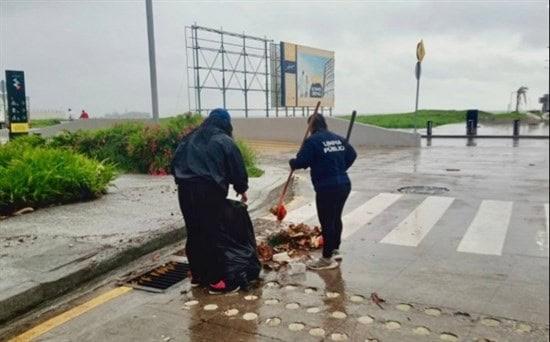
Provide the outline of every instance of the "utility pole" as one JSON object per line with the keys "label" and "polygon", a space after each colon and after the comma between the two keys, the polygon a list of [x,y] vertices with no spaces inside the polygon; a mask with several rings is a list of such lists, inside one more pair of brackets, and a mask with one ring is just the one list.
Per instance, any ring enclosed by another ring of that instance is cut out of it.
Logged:
{"label": "utility pole", "polygon": [[150,76],[151,90],[152,112],[153,119],[156,123],[159,121],[158,100],[157,80],[155,50],[154,35],[152,0],[145,0],[146,6],[147,25],[148,39],[149,56]]}

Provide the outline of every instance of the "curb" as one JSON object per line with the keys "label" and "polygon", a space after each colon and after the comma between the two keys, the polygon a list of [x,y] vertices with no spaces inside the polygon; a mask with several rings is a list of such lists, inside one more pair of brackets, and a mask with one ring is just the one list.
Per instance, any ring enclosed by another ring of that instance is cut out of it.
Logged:
{"label": "curb", "polygon": [[53,281],[38,284],[12,296],[0,301],[0,324],[3,324],[12,319],[27,312],[39,305],[49,300],[56,298],[73,290],[78,286],[120,266],[151,252],[180,240],[184,239],[186,235],[183,227],[170,227],[162,229],[165,231],[155,233],[154,237],[137,246],[133,246],[114,253],[105,253],[111,255],[103,255],[102,259],[93,265],[89,265],[66,275]]}
{"label": "curb", "polygon": [[[38,306],[76,289],[81,285],[154,251],[183,240],[186,236],[186,232],[183,226],[170,225],[159,229],[159,231],[152,233],[150,238],[138,245],[124,247],[120,249],[113,248],[96,255],[97,262],[89,264],[52,281],[32,284],[27,288],[4,299],[0,299],[0,326],[30,311]],[[273,203],[278,197],[286,179],[282,179],[268,187],[263,193],[267,193],[259,203],[253,205],[249,210],[252,218],[259,213],[262,208]],[[295,184],[291,183],[285,200],[292,198]]]}

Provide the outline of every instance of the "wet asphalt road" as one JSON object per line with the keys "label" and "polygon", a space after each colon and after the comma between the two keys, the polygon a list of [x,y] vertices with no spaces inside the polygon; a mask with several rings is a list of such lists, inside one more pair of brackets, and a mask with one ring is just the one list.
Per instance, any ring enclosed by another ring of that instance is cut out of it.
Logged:
{"label": "wet asphalt road", "polygon": [[[468,341],[480,340],[543,341],[548,340],[548,174],[549,170],[548,141],[522,141],[516,146],[509,140],[478,141],[477,147],[466,146],[466,141],[440,140],[419,149],[384,149],[360,150],[360,157],[351,171],[354,192],[344,211],[345,235],[342,247],[344,259],[340,270],[293,276],[271,273],[263,274],[266,279],[250,292],[218,297],[209,296],[202,290],[190,290],[187,281],[163,294],[154,294],[132,290],[41,335],[38,341],[264,341],[340,340],[365,341],[372,338],[381,341],[453,340]],[[296,218],[314,224],[313,194],[306,173],[301,173],[298,183],[298,196],[289,206],[289,219]],[[256,144],[263,152],[262,163],[280,165],[287,160],[293,147]],[[406,186],[434,186],[449,189],[439,194],[400,193],[398,189]],[[387,300],[382,309],[368,299],[373,291]]]}

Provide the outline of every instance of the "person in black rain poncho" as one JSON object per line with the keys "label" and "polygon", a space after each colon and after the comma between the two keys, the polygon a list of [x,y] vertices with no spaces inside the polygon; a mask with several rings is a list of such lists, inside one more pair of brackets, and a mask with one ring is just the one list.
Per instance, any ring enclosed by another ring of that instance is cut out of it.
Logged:
{"label": "person in black rain poncho", "polygon": [[293,170],[310,168],[311,178],[316,194],[316,205],[324,243],[322,257],[313,261],[307,265],[309,269],[316,270],[333,269],[339,266],[338,261],[342,261],[342,256],[339,251],[343,226],[341,218],[345,204],[351,190],[351,182],[348,176],[347,171],[353,164],[357,156],[356,151],[346,140],[328,129],[324,117],[320,114],[315,114],[308,119],[308,124],[310,124],[311,134],[305,141],[297,156],[289,161],[290,166]]}
{"label": "person in black rain poncho", "polygon": [[248,177],[242,156],[232,137],[232,128],[230,114],[225,109],[214,109],[196,131],[187,136],[178,146],[172,164],[172,173],[178,186],[178,197],[180,206],[186,225],[187,232],[186,251],[190,266],[192,286],[208,286],[211,293],[222,293],[239,291],[239,284],[228,280],[224,271],[224,256],[223,252],[216,242],[223,228],[223,210],[231,183],[243,202],[247,202]]}

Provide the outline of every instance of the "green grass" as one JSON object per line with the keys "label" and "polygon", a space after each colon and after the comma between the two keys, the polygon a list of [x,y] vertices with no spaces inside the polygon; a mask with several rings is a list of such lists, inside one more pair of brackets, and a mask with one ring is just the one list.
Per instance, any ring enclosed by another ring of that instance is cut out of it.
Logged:
{"label": "green grass", "polygon": [[38,128],[51,126],[56,125],[61,123],[61,119],[35,119],[30,121],[30,127],[33,128]]}
{"label": "green grass", "polygon": [[90,200],[100,196],[106,191],[108,184],[115,178],[115,169],[111,165],[91,159],[81,154],[65,149],[45,147],[43,139],[35,136],[18,138],[0,147],[0,215],[7,215],[26,207],[36,208],[59,204]]}
{"label": "green grass", "polygon": [[[388,128],[414,128],[415,115],[413,111],[409,113],[383,114],[373,115],[357,115],[357,122]],[[466,110],[459,111],[455,110],[419,110],[416,119],[417,127],[425,127],[427,121],[432,121],[434,127],[449,124],[465,122]],[[503,122],[512,121],[516,119],[524,119],[528,116],[524,114],[518,113],[494,114],[487,112],[479,111],[479,122]],[[351,117],[346,116],[347,120]]]}

